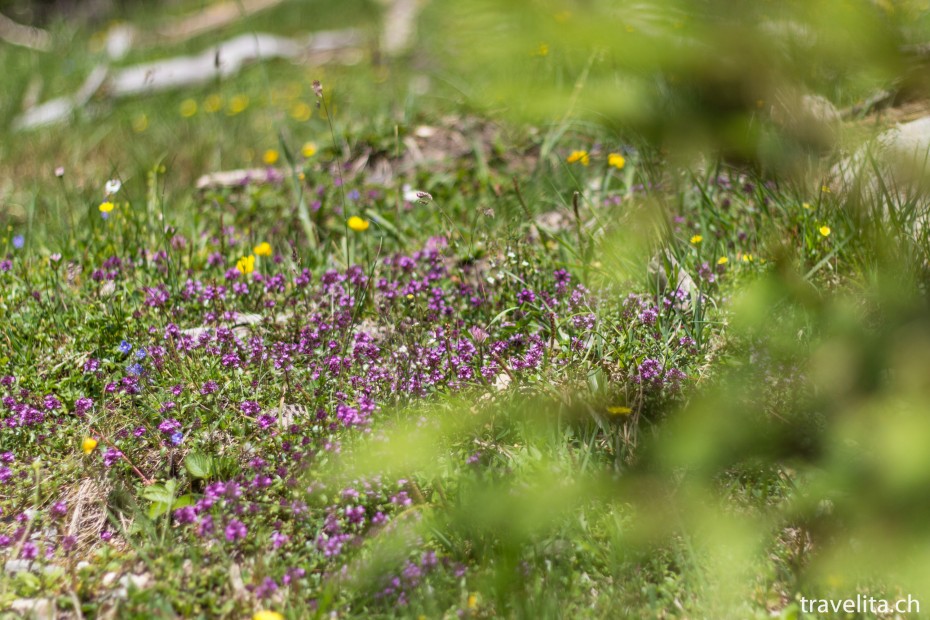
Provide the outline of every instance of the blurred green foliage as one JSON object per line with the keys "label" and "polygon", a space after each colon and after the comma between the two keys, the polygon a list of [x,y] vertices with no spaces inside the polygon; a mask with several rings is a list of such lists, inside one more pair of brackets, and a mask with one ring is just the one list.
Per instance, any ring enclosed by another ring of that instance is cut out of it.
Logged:
{"label": "blurred green foliage", "polygon": [[811,137],[804,132],[771,123],[772,115],[796,116],[802,93],[818,93],[842,104],[856,100],[899,77],[905,69],[900,46],[921,33],[914,26],[927,11],[919,3],[824,0],[809,2],[654,1],[646,2],[603,0],[570,1],[522,0],[504,3],[482,0],[438,4],[442,31],[450,38],[448,58],[458,71],[474,76],[474,100],[489,109],[503,109],[519,118],[548,122],[568,115],[591,119],[666,147],[671,156],[686,158],[711,147],[737,159],[783,164],[783,152],[801,153]]}

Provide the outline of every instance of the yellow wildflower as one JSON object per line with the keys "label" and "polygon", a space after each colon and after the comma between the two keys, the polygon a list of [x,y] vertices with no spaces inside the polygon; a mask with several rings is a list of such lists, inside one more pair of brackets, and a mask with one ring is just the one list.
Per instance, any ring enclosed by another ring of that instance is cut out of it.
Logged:
{"label": "yellow wildflower", "polygon": [[98,208],[101,213],[109,213],[116,207],[113,203],[109,201],[104,201],[106,202],[101,203]]}
{"label": "yellow wildflower", "polygon": [[632,413],[632,409],[628,407],[622,406],[611,406],[607,407],[607,411],[612,415],[629,415]]}
{"label": "yellow wildflower", "polygon": [[278,612],[267,610],[262,610],[255,613],[252,620],[284,620],[284,616]]}
{"label": "yellow wildflower", "polygon": [[304,102],[298,102],[291,107],[290,116],[295,120],[299,122],[304,122],[310,119],[312,115],[312,108]]}
{"label": "yellow wildflower", "polygon": [[541,43],[535,52],[535,56],[546,57],[549,53],[549,45],[545,43]]}
{"label": "yellow wildflower", "polygon": [[263,159],[264,163],[268,165],[272,165],[276,163],[279,158],[279,153],[273,149],[269,149],[264,152]]}
{"label": "yellow wildflower", "polygon": [[619,170],[623,169],[625,165],[625,158],[621,154],[617,153],[610,153],[608,156],[608,165],[614,167]]}
{"label": "yellow wildflower", "polygon": [[237,262],[236,267],[239,272],[243,274],[251,274],[254,270],[255,260],[255,256],[254,254],[242,257]]}
{"label": "yellow wildflower", "polygon": [[754,261],[754,258],[752,254],[743,254],[740,259],[744,262],[750,262],[750,263]]}
{"label": "yellow wildflower", "polygon": [[263,242],[253,248],[253,253],[258,256],[272,256],[272,248],[268,242]]}
{"label": "yellow wildflower", "polygon": [[244,111],[248,107],[250,100],[247,95],[235,95],[230,101],[226,113],[231,116],[236,115]]}
{"label": "yellow wildflower", "polygon": [[179,110],[182,117],[188,118],[194,116],[197,112],[198,106],[195,100],[188,98],[183,101],[180,105]]}
{"label": "yellow wildflower", "polygon": [[811,204],[806,202],[805,202],[803,203],[802,204],[802,208],[804,208],[806,210],[811,210],[812,208]]}
{"label": "yellow wildflower", "polygon": [[590,157],[588,152],[584,150],[575,150],[569,155],[567,159],[567,163],[580,163],[584,166],[588,166],[590,163]]}
{"label": "yellow wildflower", "polygon": [[819,228],[819,230],[820,234],[824,237],[829,237],[832,231],[830,227],[825,225]]}
{"label": "yellow wildflower", "polygon": [[94,451],[98,444],[97,440],[90,437],[88,437],[83,440],[82,445],[82,451],[87,455],[91,454]]}
{"label": "yellow wildflower", "polygon": [[348,219],[347,225],[350,229],[356,232],[364,232],[369,228],[370,224],[368,221],[358,216],[353,216]]}
{"label": "yellow wildflower", "polygon": [[825,193],[832,193],[830,188],[828,186],[824,185],[823,185],[821,189],[822,192]]}
{"label": "yellow wildflower", "polygon": [[313,156],[317,152],[317,148],[315,144],[311,142],[308,142],[303,145],[301,153],[305,158],[309,158]]}
{"label": "yellow wildflower", "polygon": [[146,114],[141,113],[132,119],[132,129],[137,133],[142,133],[147,130],[148,124],[148,119]]}
{"label": "yellow wildflower", "polygon": [[717,260],[717,264],[720,265],[724,265],[728,263],[728,259],[726,256],[722,256]]}
{"label": "yellow wildflower", "polygon": [[477,606],[477,598],[476,594],[471,594],[468,596],[467,603],[467,608],[472,610],[476,608]]}
{"label": "yellow wildflower", "polygon": [[219,95],[215,94],[211,94],[205,99],[204,104],[204,108],[206,112],[211,113],[215,113],[222,109],[223,104],[223,100]]}
{"label": "yellow wildflower", "polygon": [[690,243],[696,245],[700,244],[703,241],[703,237],[700,235],[695,235],[690,238]]}

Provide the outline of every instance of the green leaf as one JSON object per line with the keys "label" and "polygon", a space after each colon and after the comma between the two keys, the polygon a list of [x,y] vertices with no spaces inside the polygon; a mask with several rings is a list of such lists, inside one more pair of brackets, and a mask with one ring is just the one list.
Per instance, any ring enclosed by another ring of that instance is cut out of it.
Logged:
{"label": "green leaf", "polygon": [[186,494],[177,498],[174,502],[172,506],[172,510],[174,510],[186,506],[193,505],[195,502],[193,498],[190,494]]}
{"label": "green leaf", "polygon": [[164,485],[158,484],[154,484],[144,489],[142,494],[144,498],[154,502],[170,505],[174,499],[172,490],[167,489]]}
{"label": "green leaf", "polygon": [[175,493],[177,489],[177,482],[173,479],[167,481],[164,485],[158,484],[152,485],[146,488],[142,493],[143,497],[153,502],[148,511],[148,516],[154,519],[168,511],[175,504]]}
{"label": "green leaf", "polygon": [[214,465],[212,457],[201,453],[189,453],[184,461],[184,465],[189,474],[194,478],[203,479],[209,478],[214,469]]}
{"label": "green leaf", "polygon": [[149,507],[148,514],[149,519],[155,519],[167,512],[171,504],[160,502],[155,502]]}

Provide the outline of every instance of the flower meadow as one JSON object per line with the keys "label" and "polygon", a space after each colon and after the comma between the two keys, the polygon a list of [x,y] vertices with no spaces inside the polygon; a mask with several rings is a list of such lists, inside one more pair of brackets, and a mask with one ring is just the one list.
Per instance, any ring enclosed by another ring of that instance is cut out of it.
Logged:
{"label": "flower meadow", "polygon": [[[454,11],[433,3],[422,15],[422,44],[457,50],[454,58],[411,50],[409,61],[335,53],[327,61],[259,62],[205,86],[116,101],[100,90],[68,125],[0,140],[0,271],[0,617],[301,619],[308,618],[799,618],[802,599],[917,598],[930,605],[927,522],[930,317],[927,301],[930,249],[922,198],[880,186],[876,205],[841,187],[813,162],[772,167],[748,153],[757,147],[776,160],[803,159],[763,113],[766,101],[720,102],[689,78],[695,49],[679,47],[696,25],[688,18],[617,14],[612,2],[544,9],[496,42],[461,55],[474,34],[498,34],[507,6],[479,28],[462,27],[488,9],[464,3]],[[46,84],[51,94],[96,65],[107,37],[61,26],[54,46],[69,62],[35,63],[30,52],[0,47],[10,82],[33,94],[35,72],[66,71]],[[364,2],[333,3],[318,14],[288,0],[230,28],[303,36],[302,28],[354,27],[377,17]],[[481,85],[509,65],[497,56],[460,81],[440,71],[486,53],[519,55],[505,94],[533,79],[559,90],[499,116],[500,94]],[[660,54],[687,54],[647,80],[639,61],[664,27],[674,36]],[[190,42],[133,49],[125,62],[184,54],[229,32]],[[581,57],[591,35],[634,46]],[[715,121],[679,141],[669,109],[687,122]],[[729,155],[692,156],[702,130]],[[628,62],[638,69],[620,99],[612,96]],[[648,103],[629,128],[618,119],[638,108]],[[0,122],[20,111],[0,102]]]}
{"label": "flower meadow", "polygon": [[[655,220],[652,198],[672,191],[619,180],[574,215],[578,224],[549,230],[531,222],[505,233],[493,223],[476,232],[442,222],[417,240],[399,231],[440,210],[453,185],[414,193],[392,212],[385,187],[343,187],[337,164],[306,158],[298,191],[315,197],[311,240],[303,236],[299,205],[287,207],[288,188],[278,180],[205,193],[213,207],[184,229],[161,219],[156,189],[163,167],[149,171],[147,201],[134,201],[116,179],[105,183],[103,202],[92,206],[64,252],[46,255],[17,234],[0,264],[8,350],[3,360],[0,552],[12,577],[6,600],[58,593],[64,610],[80,601],[85,613],[164,614],[221,616],[260,613],[473,616],[540,612],[514,605],[514,591],[529,597],[556,577],[581,605],[608,610],[609,602],[585,593],[574,564],[607,576],[610,562],[585,547],[605,544],[622,510],[605,506],[580,547],[568,548],[557,533],[603,498],[603,488],[565,513],[565,506],[512,506],[528,512],[516,531],[477,511],[534,485],[539,472],[562,472],[551,484],[585,487],[589,474],[616,476],[637,463],[637,445],[709,377],[726,348],[724,327],[731,287],[766,270],[759,207],[770,203],[771,186],[724,174],[705,187],[682,187],[677,210]],[[820,215],[800,206],[783,214],[804,225],[797,235],[812,263],[830,250]],[[614,252],[629,228],[657,243],[636,277],[619,277],[631,257]],[[612,152],[602,171],[631,166]],[[596,216],[625,223],[590,230]],[[698,208],[709,200],[717,210],[717,220]],[[575,150],[565,152],[565,165],[581,162]],[[767,370],[765,382],[777,391],[778,380]],[[585,150],[592,176],[602,174]],[[537,445],[545,428],[557,435]]]}
{"label": "flower meadow", "polygon": [[[295,265],[285,242],[259,242],[245,258],[237,256],[249,235],[230,225],[201,236],[195,255],[184,252],[195,241],[174,234],[169,251],[144,249],[95,261],[38,261],[18,252],[2,264],[10,331],[24,348],[3,379],[3,516],[10,519],[0,540],[5,558],[74,570],[73,559],[92,550],[114,559],[133,554],[127,541],[149,530],[162,532],[185,557],[193,547],[205,565],[212,557],[251,562],[260,558],[241,594],[256,605],[304,596],[344,573],[361,547],[426,501],[418,481],[381,475],[338,482],[317,474],[326,464],[339,459],[345,443],[377,431],[388,411],[452,394],[493,395],[536,384],[548,389],[597,369],[623,378],[633,391],[609,395],[624,407],[676,397],[684,388],[699,351],[682,326],[690,319],[680,290],[660,298],[634,294],[612,299],[591,291],[565,268],[541,267],[530,246],[503,247],[480,264],[457,257],[446,236],[431,236],[422,248],[339,269],[312,270]],[[469,564],[423,540],[411,541],[408,556],[370,595],[374,606],[406,606],[426,579],[467,580]],[[87,480],[92,502],[101,504],[118,488],[136,491],[141,515],[110,512],[89,531],[81,519]],[[609,369],[593,352],[594,341],[628,360]],[[100,330],[74,332],[58,328],[74,312]],[[478,449],[462,458],[462,468],[477,468],[491,456]],[[61,277],[51,299],[34,293],[39,281]],[[46,331],[27,333],[29,320],[49,322]],[[62,466],[73,473],[57,484]],[[608,329],[604,316],[623,321]]]}

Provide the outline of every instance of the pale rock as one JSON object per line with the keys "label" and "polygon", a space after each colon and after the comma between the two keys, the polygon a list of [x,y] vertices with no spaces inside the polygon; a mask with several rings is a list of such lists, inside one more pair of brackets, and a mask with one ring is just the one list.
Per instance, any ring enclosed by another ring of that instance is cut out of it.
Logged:
{"label": "pale rock", "polygon": [[903,201],[916,198],[923,208],[929,206],[925,196],[930,187],[928,164],[930,160],[930,117],[924,117],[916,120],[898,125],[882,133],[861,147],[850,156],[834,166],[831,172],[830,188],[837,193],[862,199],[865,204],[876,204],[888,207],[889,193],[895,198]]}

